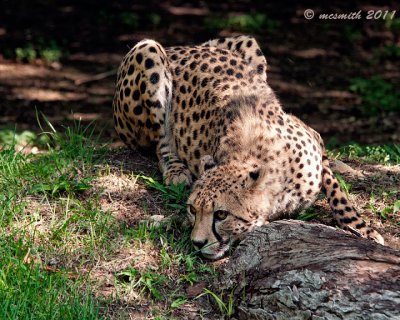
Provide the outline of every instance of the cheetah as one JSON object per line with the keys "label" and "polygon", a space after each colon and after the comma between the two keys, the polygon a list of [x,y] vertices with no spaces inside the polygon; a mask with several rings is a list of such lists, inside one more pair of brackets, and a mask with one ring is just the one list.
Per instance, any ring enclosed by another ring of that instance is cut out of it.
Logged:
{"label": "cheetah", "polygon": [[180,46],[165,48],[153,40],[143,40],[136,44],[123,59],[118,71],[115,95],[113,105],[115,129],[124,143],[135,150],[142,149],[155,150],[159,161],[159,167],[167,184],[184,183],[192,188],[187,204],[189,220],[193,226],[191,237],[193,244],[206,259],[219,259],[225,255],[234,241],[242,239],[249,231],[271,221],[287,217],[312,205],[321,191],[325,193],[334,217],[339,225],[360,236],[372,239],[379,243],[384,244],[382,236],[366,224],[349,200],[330,168],[323,141],[318,133],[294,116],[284,112],[279,101],[267,82],[267,61],[255,39],[247,35],[212,40],[197,46]]}

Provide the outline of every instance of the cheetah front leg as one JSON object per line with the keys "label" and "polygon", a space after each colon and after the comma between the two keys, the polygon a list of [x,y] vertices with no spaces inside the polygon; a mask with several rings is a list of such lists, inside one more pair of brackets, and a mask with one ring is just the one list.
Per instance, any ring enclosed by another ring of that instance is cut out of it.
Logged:
{"label": "cheetah front leg", "polygon": [[334,216],[340,226],[351,231],[353,233],[360,236],[371,239],[381,244],[384,244],[384,239],[379,233],[370,227],[368,227],[365,221],[361,217],[349,200],[346,194],[341,188],[337,179],[330,168],[328,159],[324,153],[322,160],[322,165],[323,169],[322,174],[322,182],[329,204],[333,211]]}
{"label": "cheetah front leg", "polygon": [[[187,167],[178,157],[172,150],[170,143],[170,136],[168,132],[160,141],[157,147],[157,153],[159,160],[159,166],[160,170],[163,174],[164,180],[166,184],[180,184],[182,183],[188,186],[190,186],[192,182],[192,175]],[[165,130],[169,132],[169,129]]]}

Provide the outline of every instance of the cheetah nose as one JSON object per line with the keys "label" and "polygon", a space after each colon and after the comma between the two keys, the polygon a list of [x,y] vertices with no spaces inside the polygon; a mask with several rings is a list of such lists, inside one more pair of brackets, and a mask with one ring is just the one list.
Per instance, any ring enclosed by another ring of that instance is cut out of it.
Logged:
{"label": "cheetah nose", "polygon": [[193,245],[197,248],[200,249],[204,247],[208,242],[208,240],[199,241],[193,240],[192,241]]}

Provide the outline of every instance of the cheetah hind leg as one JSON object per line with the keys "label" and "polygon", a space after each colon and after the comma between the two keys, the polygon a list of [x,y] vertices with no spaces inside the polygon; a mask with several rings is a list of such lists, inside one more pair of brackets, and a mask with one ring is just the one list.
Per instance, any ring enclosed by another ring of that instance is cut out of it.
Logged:
{"label": "cheetah hind leg", "polygon": [[[124,91],[128,90],[122,86],[126,83],[128,87],[132,83],[132,94],[123,101],[124,108],[121,108],[121,112],[125,112],[126,107],[128,114],[116,115],[119,117],[128,117],[131,122],[131,126],[134,131],[134,137],[130,145],[142,147],[148,147],[149,143],[154,143],[156,146],[156,153],[159,160],[159,167],[167,184],[185,183],[186,185],[190,185],[192,181],[190,172],[174,152],[170,145],[171,136],[168,124],[172,95],[172,76],[169,70],[168,65],[167,56],[163,47],[157,41],[146,39],[136,44],[128,54],[125,59],[125,66],[129,60],[129,67],[126,71],[120,70],[121,75],[118,80],[121,93],[116,95],[117,103],[120,96],[124,97]],[[118,113],[119,107],[115,102],[115,109]],[[117,131],[121,131],[118,125],[116,127]]]}
{"label": "cheetah hind leg", "polygon": [[328,159],[325,154],[323,156],[322,164],[323,168],[322,180],[326,195],[334,216],[340,226],[359,236],[373,240],[383,245],[384,241],[383,237],[376,231],[370,227],[367,226],[365,221],[361,217],[349,200],[346,194],[341,188],[337,179],[330,168]]}

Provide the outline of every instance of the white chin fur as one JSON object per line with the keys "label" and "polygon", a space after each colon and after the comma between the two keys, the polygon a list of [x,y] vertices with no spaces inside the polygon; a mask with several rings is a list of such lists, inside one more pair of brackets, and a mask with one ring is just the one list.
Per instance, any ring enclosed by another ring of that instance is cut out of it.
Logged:
{"label": "white chin fur", "polygon": [[229,247],[226,248],[217,252],[209,253],[211,252],[201,252],[202,256],[206,258],[207,259],[212,260],[216,260],[221,259],[225,255],[228,250]]}

